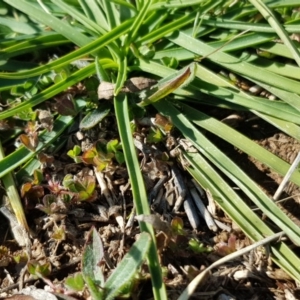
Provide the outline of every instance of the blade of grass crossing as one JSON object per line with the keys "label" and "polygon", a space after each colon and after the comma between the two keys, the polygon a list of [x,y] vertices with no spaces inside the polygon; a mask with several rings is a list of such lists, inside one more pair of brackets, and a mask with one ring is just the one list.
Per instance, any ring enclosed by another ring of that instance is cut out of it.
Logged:
{"label": "blade of grass crossing", "polygon": [[[245,234],[255,241],[259,241],[263,237],[269,236],[273,233],[268,227],[243,201],[228,185],[200,154],[186,153],[183,155],[190,165],[187,169],[190,173],[203,187],[208,189],[212,194],[214,199],[223,210],[238,224]],[[283,242],[270,247],[273,253],[274,253],[273,260],[294,279],[299,281],[300,277],[300,273],[298,267],[300,260]]]}
{"label": "blade of grass crossing", "polygon": [[52,15],[47,13],[34,4],[27,1],[21,0],[3,0],[8,4],[13,7],[14,7],[28,15],[32,17],[37,21],[42,24],[47,25],[57,32],[60,33],[79,46],[82,46],[89,43],[92,40],[83,34],[67,23],[60,20]]}
{"label": "blade of grass crossing", "polygon": [[300,229],[288,216],[284,214],[270,198],[266,196],[256,184],[236,165],[222,152],[217,148],[201,133],[193,125],[193,124],[168,101],[162,101],[155,104],[154,105],[160,113],[169,116],[176,127],[181,131],[184,136],[192,142],[197,149],[233,181],[266,215],[298,245],[300,245]]}
{"label": "blade of grass crossing", "polygon": [[292,40],[290,38],[283,26],[282,26],[273,13],[262,1],[258,0],[249,0],[258,10],[264,17],[274,29],[286,46],[288,47],[292,54],[299,67],[300,65],[300,55],[299,51],[296,47]]}
{"label": "blade of grass crossing", "polygon": [[127,50],[125,51],[128,51],[129,45],[133,42],[136,37],[138,30],[139,30],[142,23],[145,19],[147,13],[152,3],[152,0],[147,0],[149,1],[144,2],[142,8],[141,8],[136,16],[131,28],[131,29],[126,40],[125,47]]}
{"label": "blade of grass crossing", "polygon": [[116,8],[116,6],[112,1],[108,1],[104,0],[102,3],[105,13],[105,14],[110,31],[111,30],[119,25],[119,13]]}
{"label": "blade of grass crossing", "polygon": [[[281,175],[284,176],[291,166],[283,160],[278,157],[259,145],[240,133],[229,126],[185,104],[181,104],[181,109],[188,119],[199,126],[211,132],[225,140],[249,155],[255,158],[259,161],[263,163]],[[292,181],[300,187],[300,173],[295,171]]]}
{"label": "blade of grass crossing", "polygon": [[201,41],[187,35],[181,32],[177,32],[168,37],[169,40],[182,47],[199,55],[204,56],[216,63],[239,74],[244,75],[259,80],[272,86],[276,86],[279,88],[300,94],[300,87],[297,81],[289,79],[274,73],[268,71],[243,61],[220,50],[216,52],[216,49]]}
{"label": "blade of grass crossing", "polygon": [[[105,34],[106,30],[101,26],[100,26],[95,22],[94,21],[83,14],[77,9],[73,6],[72,5],[68,5],[65,1],[57,0],[52,0],[52,2],[58,6],[64,11],[66,12],[85,27],[86,28],[90,30],[96,34]],[[74,27],[73,30],[74,32]]]}
{"label": "blade of grass crossing", "polygon": [[93,41],[82,47],[58,59],[43,66],[38,67],[28,71],[6,74],[8,73],[0,73],[0,78],[5,78],[9,79],[13,78],[16,79],[21,78],[32,77],[47,72],[51,71],[53,69],[62,67],[77,59],[79,59],[83,56],[92,54],[96,56],[98,55],[104,59],[111,56],[107,55],[107,51],[104,56],[103,53],[99,53],[99,49],[100,50],[109,44],[112,43],[121,36],[125,34],[130,30],[130,26],[133,20],[130,19],[124,22],[119,26],[115,28],[106,34]]}
{"label": "blade of grass crossing", "polygon": [[127,73],[127,55],[124,55],[124,57],[122,52],[122,55],[119,59],[118,57],[119,67],[118,74],[116,83],[115,88],[114,94],[117,95],[119,93],[123,86],[125,81],[126,81]]}

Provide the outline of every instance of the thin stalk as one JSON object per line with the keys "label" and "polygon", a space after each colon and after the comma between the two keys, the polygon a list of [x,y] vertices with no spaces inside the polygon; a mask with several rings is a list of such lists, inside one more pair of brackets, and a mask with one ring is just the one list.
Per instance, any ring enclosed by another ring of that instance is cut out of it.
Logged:
{"label": "thin stalk", "polygon": [[[125,94],[121,94],[114,98],[114,104],[117,121],[125,159],[128,171],[132,189],[134,203],[135,205],[137,214],[150,215],[150,210],[147,200],[147,196],[142,175],[140,169],[132,136],[131,132],[130,123],[128,112],[129,111],[127,97]],[[141,231],[145,231],[149,233],[152,239],[152,241],[147,258],[151,276],[154,299],[167,299],[165,286],[163,282],[162,273],[157,253],[154,231],[151,225],[144,222],[140,222]]]}

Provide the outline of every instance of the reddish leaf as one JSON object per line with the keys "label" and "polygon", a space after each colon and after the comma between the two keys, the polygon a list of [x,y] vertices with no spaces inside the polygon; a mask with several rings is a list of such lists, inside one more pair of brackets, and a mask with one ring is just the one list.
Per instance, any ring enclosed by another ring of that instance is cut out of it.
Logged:
{"label": "reddish leaf", "polygon": [[77,113],[77,111],[75,103],[72,98],[71,94],[67,94],[60,97],[56,97],[55,100],[57,101],[56,105],[56,109],[60,115],[68,115],[75,116]]}

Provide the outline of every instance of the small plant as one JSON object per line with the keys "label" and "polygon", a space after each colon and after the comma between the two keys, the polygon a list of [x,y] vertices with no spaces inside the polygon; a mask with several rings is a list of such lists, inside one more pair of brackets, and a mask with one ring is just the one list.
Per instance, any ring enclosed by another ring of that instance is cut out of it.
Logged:
{"label": "small plant", "polygon": [[81,291],[83,288],[85,283],[93,299],[106,300],[114,299],[118,296],[130,294],[130,287],[132,287],[132,282],[145,259],[151,243],[150,237],[147,233],[143,233],[139,236],[138,240],[134,243],[129,251],[123,258],[111,275],[105,280],[102,270],[102,264],[104,257],[104,248],[100,236],[94,227],[90,232],[85,247],[82,260],[82,274],[76,274],[66,279],[65,284],[68,288],[77,291]]}
{"label": "small plant", "polygon": [[93,176],[85,176],[81,179],[77,178],[70,174],[68,174],[64,177],[63,182],[63,186],[71,192],[74,198],[74,200],[79,201],[93,201],[97,198],[97,193],[95,189],[96,187],[95,177]]}
{"label": "small plant", "polygon": [[79,163],[82,162],[81,158],[79,156],[81,152],[81,148],[77,145],[75,145],[72,149],[67,152],[67,155],[73,159],[74,159],[75,163]]}
{"label": "small plant", "polygon": [[91,148],[82,153],[81,159],[84,163],[89,164],[90,164],[96,167],[97,171],[102,171],[112,163],[113,158],[115,158],[118,163],[120,164],[124,163],[124,157],[122,152],[120,151],[122,148],[121,144],[116,140],[112,140],[105,144],[103,142],[99,141]]}

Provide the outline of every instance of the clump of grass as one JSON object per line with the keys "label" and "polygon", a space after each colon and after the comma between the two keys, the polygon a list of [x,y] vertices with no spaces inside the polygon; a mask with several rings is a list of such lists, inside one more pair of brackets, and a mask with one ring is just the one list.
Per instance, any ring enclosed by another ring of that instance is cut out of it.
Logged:
{"label": "clump of grass", "polygon": [[[299,32],[298,15],[295,4],[276,1],[268,8],[260,1],[245,3],[241,1],[135,1],[135,5],[128,1],[82,1],[74,2],[59,0],[36,2],[21,0],[7,0],[2,3],[2,41],[0,75],[1,81],[1,100],[0,125],[6,130],[1,139],[4,145],[9,144],[25,129],[24,124],[37,124],[23,135],[23,146],[15,149],[0,161],[0,176],[6,188],[14,184],[11,173],[17,171],[17,179],[25,173],[30,175],[41,166],[41,161],[36,158],[36,154],[52,146],[59,147],[64,143],[60,138],[64,132],[70,128],[79,114],[86,115],[82,126],[88,128],[102,121],[112,111],[116,117],[125,161],[127,166],[137,214],[150,214],[145,188],[132,138],[132,110],[143,116],[150,111],[149,106],[170,119],[179,132],[198,149],[198,153],[183,152],[183,156],[189,163],[187,169],[196,181],[211,192],[216,202],[254,242],[274,233],[243,201],[219,174],[219,170],[239,187],[294,243],[300,244],[300,230],[249,177],[202,133],[204,129],[225,140],[283,176],[289,170],[289,164],[272,154],[243,135],[202,111],[202,104],[253,113],[298,140],[299,120],[299,82],[300,74],[298,69],[299,55],[296,42],[292,41],[288,34]],[[155,299],[166,299],[166,294],[156,250],[154,233],[150,224],[140,222],[141,230],[148,232],[152,240],[147,258],[153,282],[153,291]],[[300,281],[299,258],[282,242],[270,246],[274,261],[295,279]],[[121,93],[127,78],[141,76],[160,80],[155,90],[139,95]],[[225,77],[219,71],[237,74],[241,81],[246,80],[262,87],[278,98],[275,102],[238,88],[236,79]],[[97,87],[100,81],[113,82],[113,105],[98,106]],[[43,126],[36,109],[44,109],[48,106],[53,118],[51,129]],[[17,197],[7,196],[20,222],[27,228],[26,220]],[[296,170],[290,180],[300,186],[300,174]],[[79,160],[79,153],[74,149],[68,154]],[[257,54],[256,49],[263,50],[263,56]]]}

